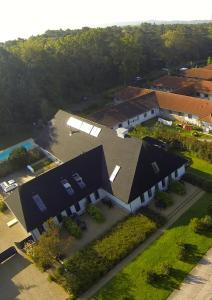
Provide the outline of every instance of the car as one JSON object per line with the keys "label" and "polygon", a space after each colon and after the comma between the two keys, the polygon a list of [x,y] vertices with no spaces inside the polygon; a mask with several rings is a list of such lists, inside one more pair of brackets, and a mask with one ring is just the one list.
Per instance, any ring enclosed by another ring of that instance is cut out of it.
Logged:
{"label": "car", "polygon": [[4,192],[7,193],[13,190],[18,187],[18,185],[15,181],[15,180],[12,179],[6,182],[7,181],[5,181],[1,183],[0,184],[1,187]]}

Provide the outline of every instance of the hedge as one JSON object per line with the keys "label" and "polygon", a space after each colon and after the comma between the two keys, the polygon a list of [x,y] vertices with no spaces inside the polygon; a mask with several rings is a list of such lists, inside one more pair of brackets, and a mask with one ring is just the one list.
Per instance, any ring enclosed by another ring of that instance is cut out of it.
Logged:
{"label": "hedge", "polygon": [[196,185],[201,188],[207,192],[211,193],[212,191],[212,181],[210,180],[203,179],[202,177],[198,175],[193,173],[187,172],[183,177],[184,180],[192,184]]}
{"label": "hedge", "polygon": [[164,208],[164,209],[172,205],[173,203],[173,201],[171,195],[167,193],[162,191],[158,191],[155,196],[155,206],[157,207]]}
{"label": "hedge", "polygon": [[138,214],[129,217],[117,225],[108,233],[100,239],[92,243],[85,248],[79,251],[72,257],[64,261],[64,265],[57,269],[54,274],[54,280],[65,288],[69,292],[72,297],[77,297],[88,289],[106,273],[110,270],[122,259],[126,256],[136,247],[148,237],[151,233],[155,231],[157,227],[156,223],[144,215]]}
{"label": "hedge", "polygon": [[69,217],[65,217],[63,220],[63,224],[64,228],[68,231],[69,234],[78,239],[80,239],[82,236],[82,232],[79,226],[74,220]]}

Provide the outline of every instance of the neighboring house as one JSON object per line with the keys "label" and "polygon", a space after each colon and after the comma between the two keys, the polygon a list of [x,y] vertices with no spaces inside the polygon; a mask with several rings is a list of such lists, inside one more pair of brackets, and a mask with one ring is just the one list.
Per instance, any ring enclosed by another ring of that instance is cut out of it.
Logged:
{"label": "neighboring house", "polygon": [[94,203],[104,198],[108,198],[115,204],[131,213],[148,203],[153,198],[156,191],[166,189],[170,181],[180,179],[185,172],[186,160],[163,149],[162,144],[152,139],[139,140],[132,138],[119,138],[114,130],[85,119],[72,115],[60,110],[36,142],[65,163],[24,184],[12,193],[6,200],[8,206],[27,232],[31,232],[34,239],[38,239],[41,233],[48,228],[46,222],[50,217],[57,223],[61,223],[63,217],[74,213],[81,214],[85,209],[86,203]]}
{"label": "neighboring house", "polygon": [[164,76],[154,81],[151,86],[151,89],[156,90],[171,92],[184,95],[195,97],[212,100],[212,81],[200,80],[190,78],[173,76]]}
{"label": "neighboring house", "polygon": [[199,79],[212,81],[212,70],[204,67],[205,68],[194,68],[188,69],[183,72],[182,73],[183,76],[190,78],[194,78]]}
{"label": "neighboring house", "polygon": [[[190,123],[202,127],[206,130],[212,130],[212,101],[184,95],[161,91],[148,89],[140,89],[142,91],[139,94],[139,88],[135,88],[134,98],[131,98],[127,101],[125,97],[124,102],[112,107],[106,108],[95,113],[90,117],[92,120],[109,127],[115,130],[120,127],[127,128],[131,128],[157,116],[165,117],[171,119],[177,119],[181,121]],[[124,95],[127,95],[127,89],[130,89],[130,95],[132,95],[133,86],[125,89]]]}

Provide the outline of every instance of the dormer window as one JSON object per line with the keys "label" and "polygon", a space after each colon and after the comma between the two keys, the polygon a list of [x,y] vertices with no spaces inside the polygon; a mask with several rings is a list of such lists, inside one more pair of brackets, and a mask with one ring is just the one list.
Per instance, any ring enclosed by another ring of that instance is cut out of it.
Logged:
{"label": "dormer window", "polygon": [[157,162],[153,162],[151,163],[154,173],[157,174],[158,174],[160,170],[158,166]]}

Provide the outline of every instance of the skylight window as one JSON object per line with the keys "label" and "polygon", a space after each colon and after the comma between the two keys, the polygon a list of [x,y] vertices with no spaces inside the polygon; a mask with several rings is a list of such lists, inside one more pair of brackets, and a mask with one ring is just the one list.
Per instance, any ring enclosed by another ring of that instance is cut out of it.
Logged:
{"label": "skylight window", "polygon": [[160,170],[158,166],[157,162],[154,162],[150,165],[152,165],[153,170],[155,174],[158,174]]}
{"label": "skylight window", "polygon": [[74,194],[74,191],[72,187],[68,181],[69,180],[63,179],[62,178],[61,183],[65,189],[66,191],[70,196]]}
{"label": "skylight window", "polygon": [[116,165],[109,179],[112,183],[115,179],[115,178],[117,175],[120,169],[120,166]]}
{"label": "skylight window", "polygon": [[47,210],[47,208],[44,203],[40,196],[37,194],[35,195],[33,195],[32,198],[37,206],[41,212],[43,212]]}
{"label": "skylight window", "polygon": [[73,178],[81,189],[85,188],[86,186],[85,182],[83,181],[82,177],[79,177],[81,176],[77,173],[76,173],[72,175]]}

